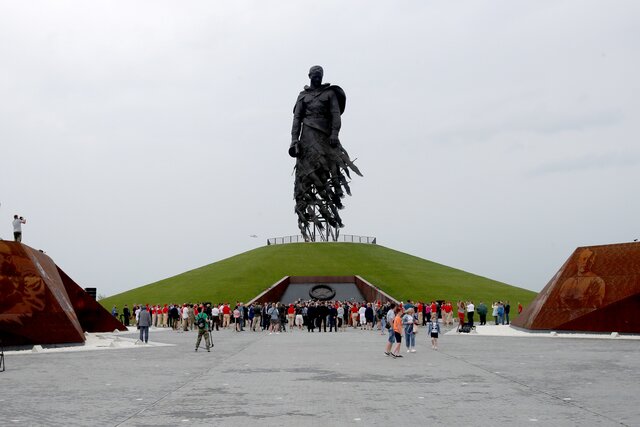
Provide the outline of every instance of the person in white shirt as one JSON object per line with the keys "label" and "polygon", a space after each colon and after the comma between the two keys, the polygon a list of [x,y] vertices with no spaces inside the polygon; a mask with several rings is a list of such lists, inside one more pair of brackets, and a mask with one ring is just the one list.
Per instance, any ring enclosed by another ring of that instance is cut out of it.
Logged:
{"label": "person in white shirt", "polygon": [[19,242],[21,242],[22,236],[22,231],[21,226],[22,224],[26,224],[26,220],[21,216],[15,215],[12,223],[13,225],[14,237],[14,241]]}
{"label": "person in white shirt", "polygon": [[217,331],[219,331],[220,321],[220,316],[219,318],[220,313],[220,309],[216,306],[214,305],[211,312],[212,319],[213,325],[211,329],[213,332],[213,327]]}
{"label": "person in white shirt", "polygon": [[366,311],[366,307],[363,305],[359,308],[358,312],[359,314],[360,328],[363,329],[366,327],[366,314],[365,316]]}
{"label": "person in white shirt", "polygon": [[344,331],[345,322],[344,321],[344,308],[341,303],[340,305],[339,303],[337,310],[337,327],[339,331]]}
{"label": "person in white shirt", "polygon": [[182,311],[181,317],[182,319],[182,330],[186,332],[187,331],[189,330],[189,324],[188,326],[189,318],[189,310],[187,304],[184,304]]}
{"label": "person in white shirt", "polygon": [[472,326],[474,325],[474,317],[475,307],[472,301],[470,301],[467,305],[467,317],[469,325]]}

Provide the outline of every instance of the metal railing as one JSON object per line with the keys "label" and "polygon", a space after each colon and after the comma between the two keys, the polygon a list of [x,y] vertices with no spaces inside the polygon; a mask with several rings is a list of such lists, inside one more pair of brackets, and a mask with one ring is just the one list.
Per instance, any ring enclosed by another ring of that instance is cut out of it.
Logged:
{"label": "metal railing", "polygon": [[[336,241],[339,242],[359,243],[370,244],[377,244],[376,237],[341,234]],[[287,244],[292,243],[303,243],[306,241],[302,235],[292,235],[289,236],[270,238],[267,239],[267,245]]]}

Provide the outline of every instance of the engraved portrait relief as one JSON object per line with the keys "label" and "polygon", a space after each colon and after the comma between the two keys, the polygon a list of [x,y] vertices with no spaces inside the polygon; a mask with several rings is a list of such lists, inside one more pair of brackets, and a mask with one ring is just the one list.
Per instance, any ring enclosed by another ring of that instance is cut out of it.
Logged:
{"label": "engraved portrait relief", "polygon": [[24,319],[31,316],[35,312],[42,312],[45,308],[46,286],[43,280],[35,269],[31,268],[17,268],[17,263],[24,264],[23,256],[14,253],[6,248],[2,251],[6,254],[0,258],[0,290],[3,297],[0,301],[0,323],[13,323],[18,325],[22,325]]}
{"label": "engraved portrait relief", "polygon": [[560,298],[561,306],[565,308],[597,308],[601,306],[605,295],[605,281],[591,270],[596,258],[595,252],[590,249],[586,248],[579,253],[576,261],[577,267],[577,271],[576,275],[565,280],[562,284],[560,290]]}

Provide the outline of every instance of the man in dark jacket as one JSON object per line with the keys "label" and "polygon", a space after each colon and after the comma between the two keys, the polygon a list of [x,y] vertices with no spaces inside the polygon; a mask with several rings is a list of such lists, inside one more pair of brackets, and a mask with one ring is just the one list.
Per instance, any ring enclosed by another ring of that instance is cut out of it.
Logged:
{"label": "man in dark jacket", "polygon": [[374,311],[372,306],[371,303],[367,303],[366,310],[365,308],[366,329],[373,329],[374,323],[375,325],[374,318]]}
{"label": "man in dark jacket", "polygon": [[307,312],[307,320],[308,332],[314,332],[317,314],[317,308],[315,304],[316,303],[311,302],[309,305]]}
{"label": "man in dark jacket", "polygon": [[169,312],[170,324],[172,328],[172,329],[176,330],[178,327],[180,315],[179,311],[178,306],[174,304],[170,309]]}
{"label": "man in dark jacket", "polygon": [[318,323],[317,323],[319,330],[319,332],[327,332],[327,317],[329,313],[329,309],[325,303],[320,303],[319,307],[318,308]]}
{"label": "man in dark jacket", "polygon": [[504,311],[505,321],[507,325],[510,323],[510,317],[509,319],[510,309],[510,305],[508,301],[505,301],[504,307]]}
{"label": "man in dark jacket", "polygon": [[480,303],[476,309],[480,319],[480,325],[486,325],[486,317],[488,310],[487,306],[482,302],[480,302]]}
{"label": "man in dark jacket", "polygon": [[329,332],[335,331],[336,332],[338,331],[337,324],[337,317],[338,313],[337,309],[334,304],[330,304],[329,307],[329,323],[330,325]]}
{"label": "man in dark jacket", "polygon": [[130,314],[131,314],[127,304],[125,304],[123,310],[123,324],[128,327],[130,322]]}
{"label": "man in dark jacket", "polygon": [[151,315],[145,306],[143,305],[139,314],[138,325],[140,332],[140,342],[148,343],[149,333],[149,328],[151,325]]}

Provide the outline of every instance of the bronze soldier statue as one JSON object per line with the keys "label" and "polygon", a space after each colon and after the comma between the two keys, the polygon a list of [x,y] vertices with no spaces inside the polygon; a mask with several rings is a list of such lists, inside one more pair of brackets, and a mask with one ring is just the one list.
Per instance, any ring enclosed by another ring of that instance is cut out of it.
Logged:
{"label": "bronze soldier statue", "polygon": [[293,112],[292,141],[289,151],[289,155],[296,158],[294,190],[295,210],[298,217],[298,225],[305,240],[310,240],[309,229],[311,223],[322,231],[324,227],[315,210],[326,223],[335,228],[344,227],[338,211],[343,208],[341,200],[345,192],[351,196],[347,178],[350,178],[350,170],[362,176],[359,170],[350,159],[339,140],[339,133],[341,126],[341,115],[344,111],[346,103],[346,95],[339,86],[323,83],[323,69],[319,66],[312,66],[309,72],[310,83],[298,96]]}

